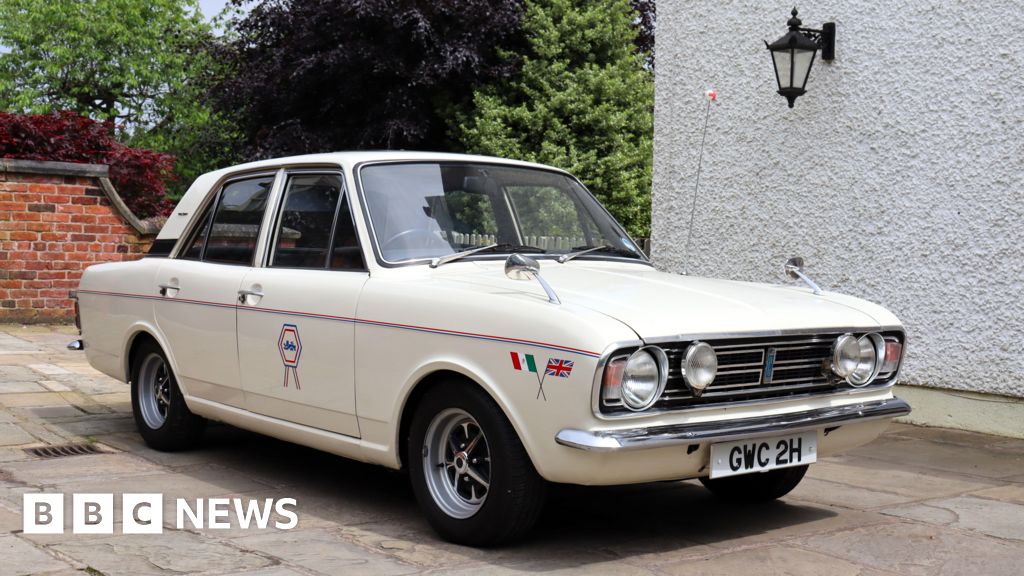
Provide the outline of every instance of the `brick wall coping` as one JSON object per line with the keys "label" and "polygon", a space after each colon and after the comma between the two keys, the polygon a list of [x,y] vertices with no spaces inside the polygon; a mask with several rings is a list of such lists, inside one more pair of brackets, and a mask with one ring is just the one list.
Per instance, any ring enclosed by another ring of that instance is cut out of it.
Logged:
{"label": "brick wall coping", "polygon": [[142,236],[150,236],[158,234],[160,229],[158,225],[153,222],[139,219],[127,206],[114,187],[109,178],[109,167],[105,165],[4,158],[0,158],[0,173],[14,173],[64,176],[89,177],[96,178],[104,193],[123,219]]}

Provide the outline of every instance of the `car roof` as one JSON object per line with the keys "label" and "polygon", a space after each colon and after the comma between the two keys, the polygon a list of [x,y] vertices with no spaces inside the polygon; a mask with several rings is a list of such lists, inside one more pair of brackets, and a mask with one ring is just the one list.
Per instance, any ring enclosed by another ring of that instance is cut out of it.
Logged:
{"label": "car roof", "polygon": [[233,172],[308,164],[338,164],[348,167],[367,162],[390,161],[446,161],[496,163],[548,169],[553,167],[531,162],[481,155],[439,152],[392,150],[380,150],[378,151],[343,151],[292,156],[256,161],[228,167],[209,173],[219,175]]}
{"label": "car roof", "polygon": [[163,226],[157,238],[161,240],[176,240],[181,236],[196,209],[201,206],[214,185],[228,176],[238,173],[284,168],[316,165],[339,166],[350,169],[359,164],[369,162],[404,161],[463,162],[496,163],[524,167],[563,171],[553,167],[535,163],[488,156],[438,152],[380,150],[382,151],[344,151],[293,156],[256,161],[232,166],[202,174],[191,185]]}

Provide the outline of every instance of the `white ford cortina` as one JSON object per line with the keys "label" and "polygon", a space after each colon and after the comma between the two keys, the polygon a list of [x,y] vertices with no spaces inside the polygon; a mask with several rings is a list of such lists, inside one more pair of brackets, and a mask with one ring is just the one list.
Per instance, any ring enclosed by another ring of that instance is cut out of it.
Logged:
{"label": "white ford cortina", "polygon": [[[323,154],[258,162],[205,174],[190,187],[144,260],[89,267],[77,295],[84,349],[92,366],[131,385],[133,411],[140,434],[154,449],[177,450],[196,444],[207,420],[219,421],[366,462],[408,470],[417,499],[437,532],[453,541],[481,546],[506,541],[527,532],[541,511],[547,482],[602,485],[696,478],[721,497],[754,501],[778,498],[792,490],[816,459],[868,442],[911,408],[892,394],[905,344],[898,318],[877,305],[803,285],[766,285],[674,275],[656,271],[620,226],[573,176],[551,167],[485,157],[405,152]],[[798,264],[786,270],[805,279]]]}

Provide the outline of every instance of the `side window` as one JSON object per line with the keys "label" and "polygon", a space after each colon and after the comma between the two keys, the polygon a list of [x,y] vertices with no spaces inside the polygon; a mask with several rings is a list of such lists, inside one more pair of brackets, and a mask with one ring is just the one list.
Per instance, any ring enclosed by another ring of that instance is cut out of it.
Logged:
{"label": "side window", "polygon": [[203,259],[206,261],[231,264],[252,265],[260,228],[274,176],[261,177],[231,182],[224,186],[213,217]]}
{"label": "side window", "polygon": [[337,270],[365,270],[366,268],[362,251],[357,237],[351,210],[346,197],[342,196],[335,228],[330,268]]}
{"label": "side window", "polygon": [[207,207],[203,213],[199,225],[195,230],[186,250],[179,256],[184,259],[195,260],[200,260],[202,256],[202,252],[209,229],[211,215],[217,203],[216,197]]}
{"label": "side window", "polygon": [[342,178],[335,174],[298,174],[289,177],[275,236],[275,245],[270,266],[289,268],[326,268],[331,241],[331,235],[339,200],[342,196]]}

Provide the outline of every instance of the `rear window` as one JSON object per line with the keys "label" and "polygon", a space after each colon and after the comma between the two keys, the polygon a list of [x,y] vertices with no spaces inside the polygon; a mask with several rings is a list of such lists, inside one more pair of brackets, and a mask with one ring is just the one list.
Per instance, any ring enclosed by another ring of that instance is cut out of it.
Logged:
{"label": "rear window", "polygon": [[207,237],[202,259],[211,262],[244,265],[252,265],[261,224],[274,177],[267,176],[231,182],[225,185],[221,192]]}

